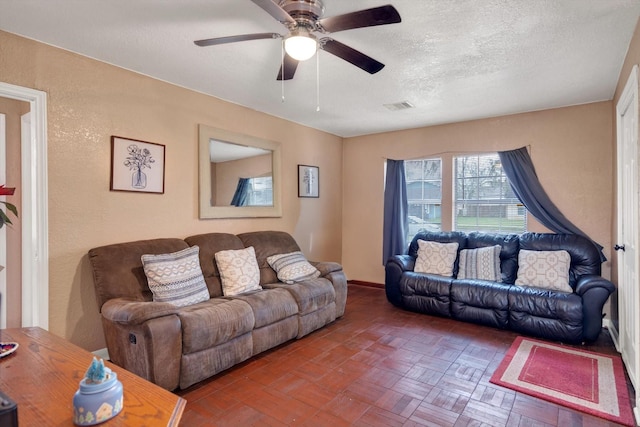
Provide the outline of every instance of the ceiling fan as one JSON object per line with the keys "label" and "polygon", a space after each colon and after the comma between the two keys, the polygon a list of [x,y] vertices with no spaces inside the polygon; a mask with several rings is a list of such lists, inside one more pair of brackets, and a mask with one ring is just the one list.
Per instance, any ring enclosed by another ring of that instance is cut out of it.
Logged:
{"label": "ceiling fan", "polygon": [[285,53],[277,80],[289,80],[293,78],[299,62],[310,58],[320,49],[332,54],[372,74],[376,73],[384,67],[382,63],[352,48],[329,37],[323,37],[318,39],[314,33],[324,34],[358,28],[397,23],[401,22],[400,15],[393,6],[387,5],[358,11],[332,17],[322,18],[324,7],[322,0],[250,0],[288,28],[289,33],[285,35],[274,33],[257,33],[198,40],[193,43],[201,47],[259,39],[284,39],[284,47]]}

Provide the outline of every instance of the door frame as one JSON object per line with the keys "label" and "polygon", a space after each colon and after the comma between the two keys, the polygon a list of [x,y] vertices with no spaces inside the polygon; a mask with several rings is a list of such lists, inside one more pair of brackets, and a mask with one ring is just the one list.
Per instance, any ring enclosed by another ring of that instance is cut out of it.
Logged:
{"label": "door frame", "polygon": [[[616,217],[617,223],[616,238],[617,244],[624,245],[627,240],[623,234],[625,230],[622,223],[622,182],[624,177],[623,158],[623,145],[625,141],[624,129],[622,129],[622,119],[630,108],[634,118],[634,126],[631,132],[635,141],[636,148],[635,171],[632,175],[636,177],[630,184],[636,187],[631,189],[636,196],[632,202],[636,207],[637,213],[639,200],[637,195],[639,185],[637,181],[638,173],[638,159],[640,151],[638,129],[638,88],[638,65],[634,65],[616,106],[616,129],[617,185],[616,192],[617,196]],[[617,349],[621,352],[624,360],[623,335],[624,329],[630,326],[637,346],[640,342],[640,316],[635,315],[633,319],[623,319],[618,315],[618,330],[612,329],[613,323],[609,328]],[[635,388],[640,384],[639,372],[640,364],[638,358],[640,354],[640,348],[634,348],[634,362],[635,378],[630,378]],[[627,256],[623,261],[617,256],[617,264],[618,286],[625,277],[624,271],[627,266]],[[637,393],[633,410],[636,421],[640,420],[640,394]],[[640,261],[634,258],[636,277],[640,271]],[[633,302],[636,308],[640,307],[640,298]],[[620,295],[620,285],[618,288],[618,298],[628,298],[628,296]],[[618,313],[625,309],[618,303]],[[631,320],[633,321],[633,325],[626,324]],[[640,218],[635,218],[636,225]]]}
{"label": "door frame", "polygon": [[31,122],[29,126],[30,130],[30,137],[22,140],[21,153],[22,163],[21,189],[22,195],[21,217],[22,229],[22,327],[37,326],[47,330],[49,325],[49,264],[48,241],[48,184],[47,161],[47,94],[42,91],[0,82],[0,96],[30,103]]}

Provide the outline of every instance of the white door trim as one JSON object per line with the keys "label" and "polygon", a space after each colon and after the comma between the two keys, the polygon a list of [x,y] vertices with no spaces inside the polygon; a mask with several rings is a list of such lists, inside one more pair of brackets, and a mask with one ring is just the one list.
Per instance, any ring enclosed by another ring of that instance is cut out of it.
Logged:
{"label": "white door trim", "polygon": [[[618,252],[618,293],[619,329],[611,336],[616,338],[626,368],[632,383],[637,391],[640,384],[640,347],[640,317],[637,312],[640,307],[640,299],[637,288],[640,271],[640,264],[636,254],[639,239],[638,230],[639,217],[638,212],[638,117],[638,66],[634,65],[616,106],[617,154],[617,216],[616,245],[622,245],[624,252]],[[636,421],[640,421],[640,393],[637,393],[633,409]]]}
{"label": "white door trim", "polygon": [[[4,267],[7,267],[6,232],[7,227],[5,226],[0,229],[0,314],[0,329],[3,329],[7,327],[7,293],[6,270]],[[0,184],[7,185],[6,178],[6,118],[5,114],[0,114]],[[6,197],[2,197],[2,201],[6,201]]]}
{"label": "white door trim", "polygon": [[22,239],[22,327],[38,326],[46,330],[49,324],[48,215],[47,148],[47,96],[45,92],[0,82],[0,96],[30,103],[30,137],[22,141],[22,175],[21,179],[22,203],[21,209]]}

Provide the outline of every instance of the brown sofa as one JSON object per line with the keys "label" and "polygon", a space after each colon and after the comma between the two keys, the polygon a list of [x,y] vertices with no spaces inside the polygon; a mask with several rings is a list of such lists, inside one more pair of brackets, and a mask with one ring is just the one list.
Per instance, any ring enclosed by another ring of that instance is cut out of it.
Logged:
{"label": "brown sofa", "polygon": [[[294,239],[287,233],[275,231],[261,231],[236,235],[224,233],[212,233],[192,236],[185,239],[169,238],[120,243],[91,249],[89,255],[109,355],[112,362],[169,390],[184,388],[218,373],[257,354],[294,338],[300,338],[342,316],[346,305],[347,289],[346,278],[339,264],[331,262],[312,263],[321,273],[320,277],[293,284],[279,282],[275,272],[268,264],[267,257],[301,250]],[[184,307],[178,307],[165,302],[154,302],[141,261],[142,254],[160,254],[176,252],[194,245],[199,246],[200,265],[211,299]],[[220,276],[213,254],[222,250],[254,247],[260,272],[260,284],[263,289],[234,296],[223,296]]]}

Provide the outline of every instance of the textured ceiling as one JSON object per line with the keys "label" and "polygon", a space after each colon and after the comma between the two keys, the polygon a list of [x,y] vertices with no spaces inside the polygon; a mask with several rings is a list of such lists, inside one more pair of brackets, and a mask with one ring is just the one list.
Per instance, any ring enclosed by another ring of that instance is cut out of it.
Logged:
{"label": "textured ceiling", "polygon": [[[250,0],[0,0],[0,29],[47,43],[304,125],[345,137],[524,112],[611,99],[633,31],[640,15],[640,0],[389,0],[401,14],[402,23],[337,32],[330,36],[386,64],[384,69],[373,76],[326,52],[319,52],[319,107],[316,112],[316,58],[300,64],[294,79],[284,83],[284,103],[282,99],[283,85],[275,79],[280,65],[281,46],[279,40],[258,40],[203,48],[193,45],[193,40],[249,33],[272,32],[286,34],[285,28]],[[325,17],[387,4],[387,0],[325,0]],[[414,109],[390,111],[382,105],[406,101],[414,105]]]}

